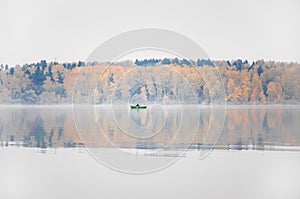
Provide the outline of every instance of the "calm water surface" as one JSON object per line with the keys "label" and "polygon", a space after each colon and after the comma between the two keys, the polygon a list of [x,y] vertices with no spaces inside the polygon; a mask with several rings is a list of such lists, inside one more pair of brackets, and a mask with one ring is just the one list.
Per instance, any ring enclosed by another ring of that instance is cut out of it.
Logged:
{"label": "calm water surface", "polygon": [[[123,106],[110,108],[106,106],[94,107],[77,106],[73,111],[72,106],[47,106],[43,107],[35,106],[9,106],[0,108],[0,199],[42,199],[87,198],[91,199],[102,198],[143,198],[147,199],[160,198],[211,198],[215,199],[224,198],[231,198],[296,199],[300,198],[299,186],[300,182],[300,154],[298,150],[300,143],[299,126],[300,110],[299,106],[249,106],[229,107],[225,110],[221,107],[202,107],[198,110],[193,107],[150,107],[145,111],[132,111]],[[100,150],[102,156],[108,164],[128,170],[146,168],[167,164],[176,157],[172,156],[137,156],[131,157],[127,155],[116,156],[111,149],[117,147],[131,151],[139,151],[157,150],[177,152],[187,148],[191,149],[175,163],[165,169],[145,175],[131,175],[118,172],[105,166],[94,159],[82,146],[88,146],[96,154]],[[212,149],[213,146],[221,150],[214,150],[204,159],[199,159],[199,149]],[[150,166],[145,157],[154,158]],[[124,161],[134,163],[128,165]]]}
{"label": "calm water surface", "polygon": [[106,106],[92,107],[78,106],[73,109],[69,106],[8,106],[0,108],[0,143],[1,147],[14,146],[43,148],[74,147],[88,146],[101,147],[142,148],[193,148],[210,147],[215,144],[215,148],[235,149],[274,150],[284,149],[293,150],[300,146],[300,106],[228,106],[226,110],[222,107],[202,107],[198,108],[186,106],[176,107],[150,107],[146,110],[129,110],[127,106],[114,107]]}

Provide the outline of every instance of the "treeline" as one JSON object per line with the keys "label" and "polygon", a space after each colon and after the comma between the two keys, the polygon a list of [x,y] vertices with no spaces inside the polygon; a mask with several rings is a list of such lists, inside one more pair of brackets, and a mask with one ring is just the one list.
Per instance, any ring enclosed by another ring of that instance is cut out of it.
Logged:
{"label": "treeline", "polygon": [[165,65],[171,65],[190,66],[214,66],[214,64],[211,60],[203,59],[199,59],[196,61],[192,60],[173,58],[175,59],[170,59],[166,58],[162,59],[156,59],[152,58],[154,59],[148,59],[140,60],[136,59],[136,60],[134,63],[138,66],[146,66]]}
{"label": "treeline", "polygon": [[[134,62],[126,61],[115,63],[80,62],[68,63],[48,62],[44,60],[37,63],[11,67],[0,64],[0,104],[52,104],[77,102],[78,103],[109,103],[112,98],[116,100],[123,101],[150,103],[156,101],[160,101],[166,104],[180,102],[207,104],[224,100],[233,104],[294,104],[300,102],[300,64],[260,60],[250,63],[246,60],[216,61],[202,59],[194,60],[163,58],[165,59],[150,59],[138,60]],[[220,85],[217,80],[218,72],[221,74],[224,86]],[[203,78],[202,74],[208,74],[209,78]],[[226,92],[225,96],[219,93]],[[187,80],[190,84],[184,83]]]}

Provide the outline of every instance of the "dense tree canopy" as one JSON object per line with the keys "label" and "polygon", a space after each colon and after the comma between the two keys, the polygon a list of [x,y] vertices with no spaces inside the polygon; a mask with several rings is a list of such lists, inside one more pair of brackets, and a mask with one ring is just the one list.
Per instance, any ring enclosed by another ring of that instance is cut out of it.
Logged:
{"label": "dense tree canopy", "polygon": [[[82,61],[70,63],[48,62],[45,60],[32,64],[25,64],[22,66],[9,67],[1,63],[0,70],[0,103],[15,104],[39,104],[72,103],[72,99],[76,99],[78,103],[94,102],[95,103],[108,103],[112,97],[121,101],[129,98],[144,102],[151,102],[158,99],[162,100],[166,103],[170,103],[174,99],[182,99],[192,103],[192,94],[188,88],[189,84],[184,84],[185,80],[190,82],[193,87],[193,91],[197,94],[197,103],[206,104],[210,103],[212,98],[222,97],[219,92],[222,87],[215,80],[217,77],[214,71],[218,70],[222,77],[226,95],[226,102],[234,104],[257,104],[300,103],[300,64],[296,63],[279,62],[259,60],[251,63],[239,59],[237,60],[214,61],[202,59],[192,60],[174,58],[152,59],[136,60],[134,63],[130,61],[126,61],[115,63],[96,63],[98,62],[86,63]],[[201,77],[202,72],[209,74],[209,81]],[[195,73],[195,68],[197,68],[198,73]],[[134,70],[137,68],[141,70]]]}

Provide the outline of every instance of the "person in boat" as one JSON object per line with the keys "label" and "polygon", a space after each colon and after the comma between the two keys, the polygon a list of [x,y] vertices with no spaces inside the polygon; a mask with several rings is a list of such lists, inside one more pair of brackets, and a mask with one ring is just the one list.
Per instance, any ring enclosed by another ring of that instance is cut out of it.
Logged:
{"label": "person in boat", "polygon": [[135,105],[138,107],[141,105],[137,104]]}

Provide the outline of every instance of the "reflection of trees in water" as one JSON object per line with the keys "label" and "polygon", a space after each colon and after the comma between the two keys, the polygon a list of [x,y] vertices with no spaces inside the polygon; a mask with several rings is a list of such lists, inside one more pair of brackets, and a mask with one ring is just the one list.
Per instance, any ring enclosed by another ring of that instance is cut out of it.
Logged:
{"label": "reflection of trees in water", "polygon": [[257,148],[255,149],[259,150],[263,150],[264,148],[264,142],[262,137],[261,134],[258,134],[257,143]]}
{"label": "reflection of trees in water", "polygon": [[[0,142],[7,143],[11,145],[15,145],[27,147],[37,147],[41,148],[54,147],[58,147],[63,146],[63,143],[66,142],[65,135],[65,129],[64,125],[66,122],[66,118],[72,119],[72,113],[71,109],[65,108],[60,108],[50,107],[46,108],[30,107],[27,106],[22,108],[16,107],[1,108],[0,121],[0,129],[3,129],[0,135]],[[70,140],[75,139],[75,136],[71,136]],[[10,137],[14,137],[14,141],[10,140]]]}
{"label": "reflection of trees in water", "polygon": [[265,148],[266,145],[294,145],[298,146],[300,143],[300,135],[296,132],[300,127],[300,125],[298,121],[300,117],[300,108],[280,107],[241,107],[235,106],[237,107],[230,107],[227,111],[227,116],[221,137],[218,143],[220,145],[236,145],[237,148],[242,148],[240,147],[251,149],[257,149],[261,150]]}
{"label": "reflection of trees in water", "polygon": [[145,126],[149,122],[150,118],[149,114],[147,110],[133,110],[129,112],[131,120],[135,125],[142,127]]}
{"label": "reflection of trees in water", "polygon": [[33,138],[35,142],[35,146],[38,148],[46,148],[47,146],[46,136],[47,134],[44,130],[44,124],[43,119],[39,116],[37,116],[31,126],[33,126],[32,127],[29,133],[29,137],[33,137]]}
{"label": "reflection of trees in water", "polygon": [[[258,134],[257,140],[252,140],[247,143],[243,143],[243,141],[241,137],[239,137],[235,143],[234,147],[233,148],[237,150],[249,150],[247,149],[254,150],[264,150],[264,141],[261,135],[262,134]],[[227,147],[227,149],[230,149],[230,147]]]}
{"label": "reflection of trees in water", "polygon": [[[241,107],[227,109],[227,116],[221,136],[217,144],[226,146],[233,145],[237,149],[253,149],[262,150],[270,145],[300,145],[300,135],[298,134],[300,113],[300,108],[262,107]],[[74,126],[72,112],[72,108],[51,108],[47,109],[39,108],[7,108],[1,110],[0,121],[0,138],[1,146],[19,142],[26,147],[38,147],[42,148],[51,147],[74,147],[81,143]],[[186,144],[191,141],[193,130],[193,115],[185,113],[181,117],[179,113],[175,111],[169,111],[167,117],[163,131],[152,137],[145,139],[133,139],[123,133],[112,117],[107,117],[108,113],[104,111],[99,113],[98,122],[102,124],[103,135],[99,133],[99,128],[95,122],[96,120],[90,112],[79,111],[81,121],[87,121],[81,126],[84,131],[82,136],[86,142],[95,146],[107,146],[108,140],[122,147],[136,147],[147,148],[164,146],[167,143],[174,141],[174,146],[179,145]],[[134,123],[142,128],[134,136],[147,135],[151,135],[151,132],[160,130],[157,126],[162,125],[162,113],[155,112],[151,115],[148,111],[143,110],[132,112],[126,110],[115,115],[117,120],[122,121],[123,128],[131,130],[130,123],[125,118],[130,116]],[[199,129],[194,141],[197,146],[201,145],[208,129],[210,124],[212,132],[216,131],[216,127],[221,125],[216,123],[218,114],[212,115],[211,109],[201,109],[199,118]],[[143,130],[150,122],[152,125],[149,131]],[[213,138],[208,140],[211,145],[214,141]],[[181,121],[184,125],[180,125]],[[181,128],[179,132],[177,130]]]}

